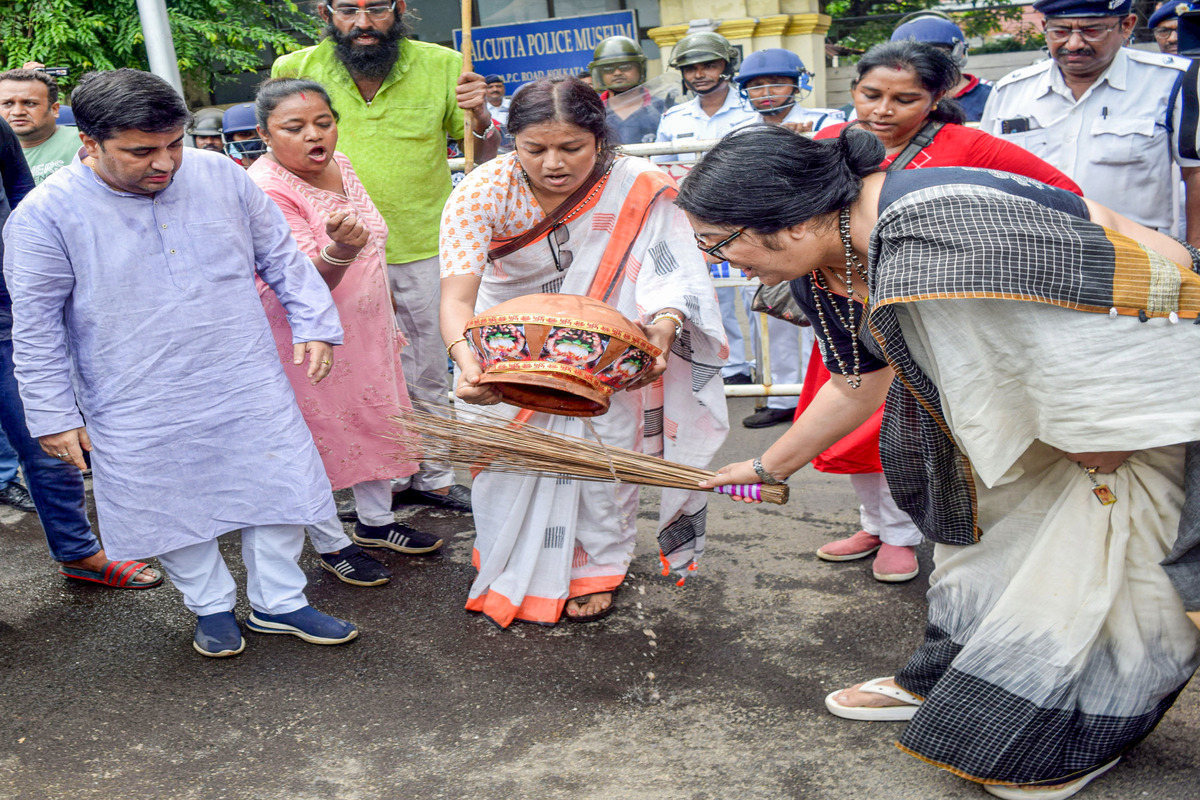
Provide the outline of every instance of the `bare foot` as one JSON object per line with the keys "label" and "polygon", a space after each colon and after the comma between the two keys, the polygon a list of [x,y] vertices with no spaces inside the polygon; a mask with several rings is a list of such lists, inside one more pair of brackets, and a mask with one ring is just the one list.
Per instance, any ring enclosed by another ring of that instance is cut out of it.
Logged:
{"label": "bare foot", "polygon": [[565,610],[567,617],[583,617],[601,613],[609,608],[612,604],[613,597],[611,592],[601,592],[568,599]]}
{"label": "bare foot", "polygon": [[[102,548],[98,553],[83,559],[65,562],[60,562],[67,567],[103,573],[110,561]],[[133,582],[139,584],[149,584],[160,580],[160,575],[157,570],[150,568],[141,572],[134,577]]]}
{"label": "bare foot", "polygon": [[[853,708],[861,708],[866,707],[877,708],[910,705],[903,702],[881,694],[858,691],[864,683],[860,683],[836,694],[834,699],[838,704]],[[875,685],[900,689],[892,678],[881,682]]]}

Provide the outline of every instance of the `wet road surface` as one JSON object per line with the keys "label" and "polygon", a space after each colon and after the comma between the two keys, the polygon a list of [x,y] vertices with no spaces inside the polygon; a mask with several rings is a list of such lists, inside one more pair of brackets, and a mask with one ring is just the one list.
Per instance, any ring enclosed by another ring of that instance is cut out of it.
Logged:
{"label": "wet road surface", "polygon": [[[594,625],[515,626],[504,632],[462,608],[470,578],[471,516],[415,507],[399,511],[401,519],[449,538],[440,556],[424,559],[383,555],[396,577],[384,588],[351,588],[321,569],[309,547],[303,558],[314,606],[359,624],[360,639],[342,647],[314,647],[294,638],[247,633],[246,653],[227,661],[201,658],[189,647],[193,618],[169,585],[145,592],[122,592],[65,581],[53,568],[35,517],[0,508],[0,532],[8,559],[0,578],[0,799],[47,800],[154,796],[174,800],[360,800],[414,798],[749,800],[849,798],[985,798],[982,789],[900,753],[893,746],[899,724],[838,721],[823,709],[824,694],[853,682],[892,673],[922,636],[930,547],[921,548],[922,576],[902,586],[876,583],[866,561],[829,565],[812,554],[823,542],[857,529],[849,479],[805,470],[793,479],[792,503],[784,507],[752,507],[715,497],[710,505],[708,548],[699,573],[681,589],[660,575],[653,538],[655,492],[644,492],[638,553],[613,616]],[[1200,692],[1189,686],[1165,721],[1114,770],[1080,795],[1093,800],[1190,800],[1200,795]],[[783,428],[749,432],[736,422],[752,410],[751,400],[731,401],[734,430],[717,463],[756,456]],[[239,581],[243,578],[237,541],[227,535],[222,545]]]}

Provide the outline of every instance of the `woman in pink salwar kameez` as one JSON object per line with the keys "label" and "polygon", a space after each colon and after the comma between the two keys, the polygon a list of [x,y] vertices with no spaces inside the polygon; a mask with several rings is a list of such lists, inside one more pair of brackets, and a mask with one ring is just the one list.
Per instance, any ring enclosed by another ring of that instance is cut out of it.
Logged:
{"label": "woman in pink salwar kameez", "polygon": [[389,230],[345,156],[337,151],[336,114],[323,87],[311,81],[277,78],[262,85],[255,102],[260,135],[270,150],[247,173],[280,208],[302,250],[310,256],[330,287],[345,330],[344,344],[336,350],[336,363],[329,377],[318,386],[307,381],[303,367],[292,365],[292,334],[284,309],[271,289],[260,282],[259,292],[298,403],[311,432],[334,490],[352,488],[358,516],[353,537],[347,537],[337,516],[308,530],[324,567],[349,584],[371,586],[388,582],[390,573],[360,548],[383,548],[414,555],[432,553],[442,545],[441,539],[395,522],[391,506],[391,480],[415,474],[418,465],[395,458],[396,445],[383,436],[392,428],[389,418],[410,406],[400,361],[404,337],[396,327],[383,254]]}

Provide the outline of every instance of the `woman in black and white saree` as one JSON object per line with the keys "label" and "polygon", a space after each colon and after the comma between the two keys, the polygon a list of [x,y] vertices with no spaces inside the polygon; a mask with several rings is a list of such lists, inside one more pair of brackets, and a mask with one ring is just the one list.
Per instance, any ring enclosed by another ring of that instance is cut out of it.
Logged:
{"label": "woman in black and white saree", "polygon": [[712,484],[783,480],[868,417],[887,398],[880,455],[893,496],[936,546],[925,641],[897,674],[832,693],[825,700],[831,713],[851,720],[911,720],[900,737],[900,749],[975,782],[999,797],[1067,798],[1110,767],[1158,723],[1197,668],[1200,610],[1200,444],[1200,409],[1193,392],[1200,383],[1200,281],[1192,248],[1068,192],[1003,172],[958,168],[878,172],[883,150],[875,137],[850,127],[836,141],[812,142],[783,129],[750,128],[725,138],[686,178],[677,202],[688,214],[701,249],[723,243],[715,255],[771,286],[785,280],[810,319],[832,378],[792,428],[756,460],[727,465]]}

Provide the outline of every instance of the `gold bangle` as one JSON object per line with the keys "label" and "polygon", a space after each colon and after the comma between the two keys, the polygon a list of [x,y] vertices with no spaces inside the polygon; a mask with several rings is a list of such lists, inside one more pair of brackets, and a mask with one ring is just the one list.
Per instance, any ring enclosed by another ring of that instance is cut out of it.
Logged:
{"label": "gold bangle", "polygon": [[682,315],[669,311],[663,310],[656,313],[652,318],[650,324],[653,325],[663,319],[668,319],[673,322],[675,329],[675,338],[679,339],[684,329],[684,320]]}
{"label": "gold bangle", "polygon": [[452,342],[447,346],[446,350],[448,358],[453,359],[451,352],[454,346],[460,343],[467,342],[467,337],[462,337]]}

